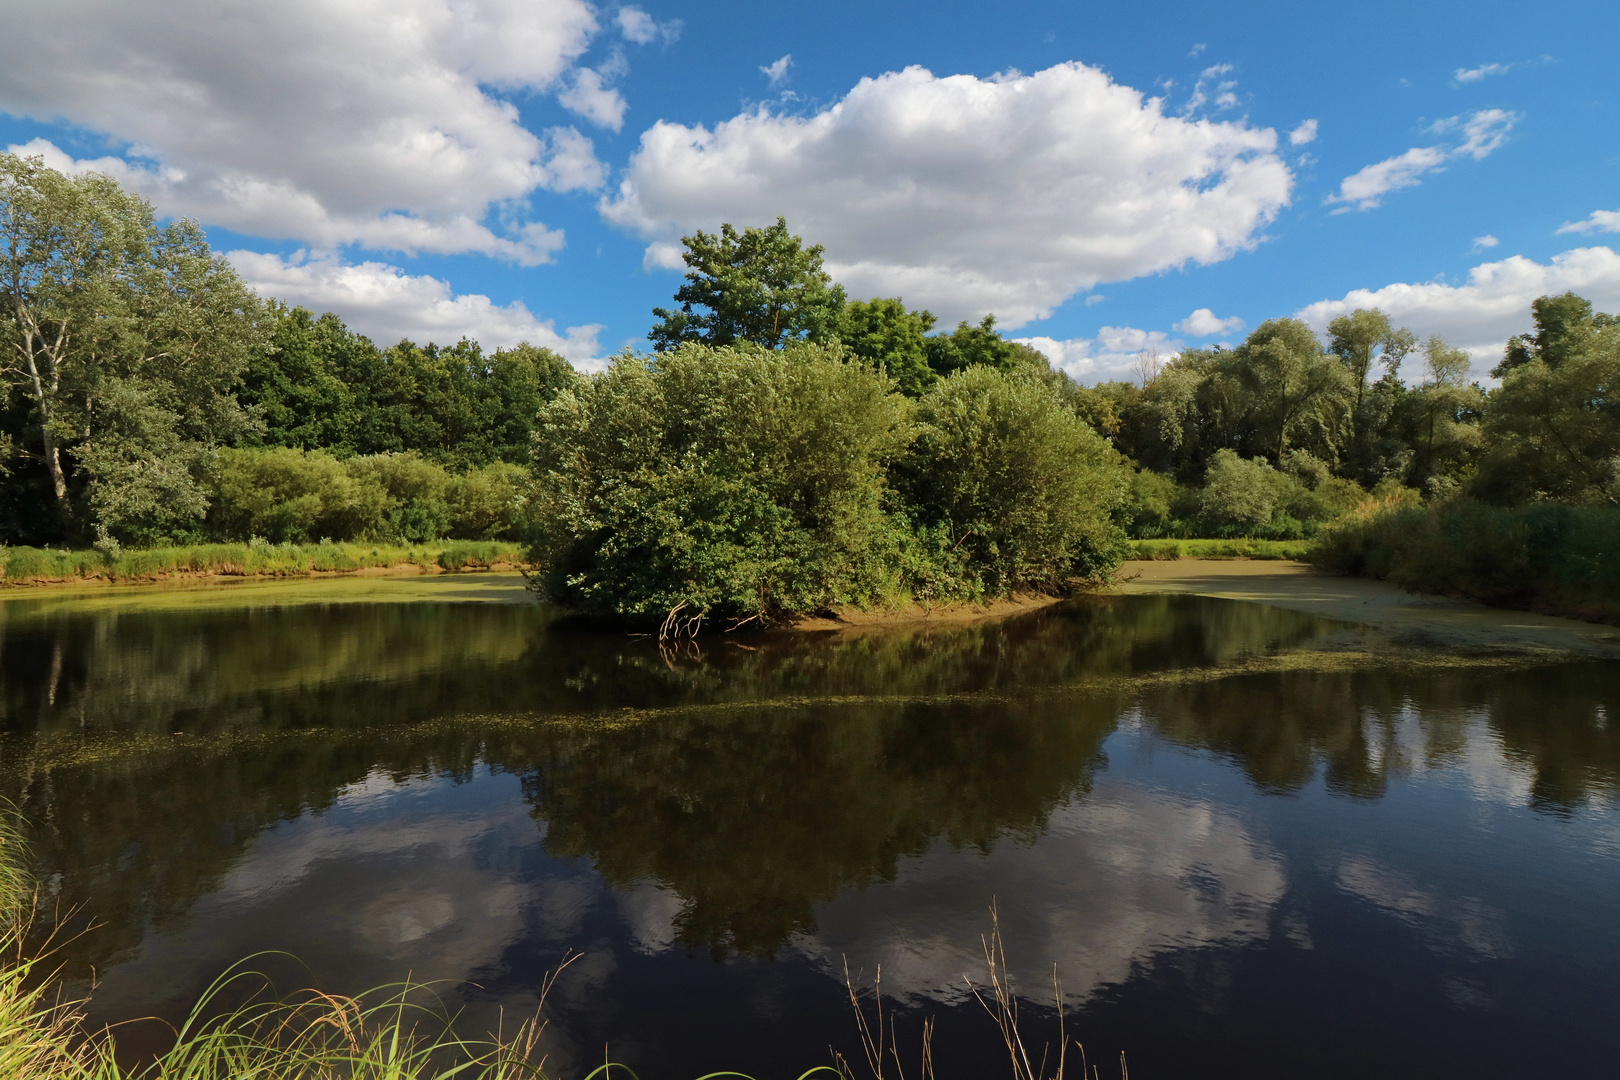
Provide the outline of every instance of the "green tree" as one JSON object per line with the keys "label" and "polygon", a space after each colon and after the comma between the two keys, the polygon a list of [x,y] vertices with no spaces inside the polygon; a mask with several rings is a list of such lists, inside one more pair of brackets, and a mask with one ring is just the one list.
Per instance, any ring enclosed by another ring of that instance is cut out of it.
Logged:
{"label": "green tree", "polygon": [[1050,387],[1024,373],[1006,374],[989,367],[973,366],[942,380],[918,403],[918,434],[896,475],[896,485],[923,525],[944,528],[953,547],[967,552],[987,591],[1000,593],[1022,587],[1059,588],[1070,576],[1091,577],[1110,572],[1118,563],[1122,538],[1110,515],[1123,498],[1130,474],[1116,451],[1070,410]]}
{"label": "green tree", "polygon": [[879,369],[845,359],[839,347],[797,344],[777,353],[754,346],[713,348],[688,344],[656,358],[622,354],[607,372],[581,380],[545,407],[537,440],[531,513],[535,524],[534,559],[544,567],[544,589],[551,598],[580,611],[635,620],[754,620],[810,612],[835,604],[872,601],[883,589],[890,524],[882,511],[883,469],[904,438],[905,403]]}
{"label": "green tree", "polygon": [[1222,356],[1221,369],[1236,379],[1247,397],[1247,410],[1272,461],[1280,464],[1291,440],[1305,433],[1318,433],[1330,442],[1335,429],[1342,427],[1353,385],[1344,365],[1325,353],[1311,329],[1297,319],[1271,319],[1262,324],[1235,350]]}
{"label": "green tree", "polygon": [[1484,434],[1489,449],[1474,487],[1480,495],[1504,504],[1539,498],[1614,505],[1620,502],[1620,322],[1599,314],[1562,332],[1561,339],[1547,333],[1532,357],[1507,369],[1501,388],[1490,396],[1486,406]]}
{"label": "green tree", "polygon": [[661,320],[648,334],[657,352],[669,351],[686,342],[722,346],[748,342],[775,350],[794,340],[821,341],[834,337],[846,294],[822,268],[822,246],[803,247],[802,238],[790,234],[782,217],[766,228],[748,227],[739,233],[731,224],[723,224],[719,236],[699,231],[683,239],[686,283],[674,295],[681,309],[654,308],[654,315]]}
{"label": "green tree", "polygon": [[1490,374],[1500,379],[1516,369],[1539,358],[1548,368],[1557,369],[1568,358],[1582,351],[1597,332],[1616,324],[1620,317],[1593,312],[1591,302],[1571,292],[1556,296],[1541,296],[1531,303],[1535,333],[1516,336],[1508,341],[1503,360]]}
{"label": "green tree", "polygon": [[250,432],[252,423],[233,393],[252,356],[264,347],[263,306],[224,261],[211,253],[199,227],[187,220],[158,227],[151,206],[103,174],[68,176],[45,167],[40,159],[0,153],[0,292],[5,310],[0,371],[19,393],[28,413],[23,451],[44,468],[54,512],[64,531],[74,528],[74,464],[92,528],[99,534],[134,538],[167,535],[195,523],[207,508],[200,481],[214,447]]}
{"label": "green tree", "polygon": [[973,366],[982,366],[1002,371],[1010,371],[1019,364],[1021,346],[1005,340],[995,329],[995,316],[987,314],[975,327],[962,320],[950,334],[933,335],[925,340],[925,347],[928,364],[935,373],[942,376]]}
{"label": "green tree", "polygon": [[938,377],[928,362],[928,334],[936,318],[927,310],[909,311],[899,298],[877,298],[869,301],[853,301],[844,306],[839,318],[837,336],[850,354],[881,365],[896,382],[901,392],[910,397],[919,397]]}
{"label": "green tree", "polygon": [[1424,345],[1426,377],[1410,396],[1415,420],[1413,438],[1414,461],[1407,482],[1432,496],[1449,495],[1459,489],[1461,477],[1471,465],[1480,445],[1479,419],[1485,399],[1479,387],[1469,380],[1472,362],[1467,350],[1453,347],[1438,336],[1431,336]]}

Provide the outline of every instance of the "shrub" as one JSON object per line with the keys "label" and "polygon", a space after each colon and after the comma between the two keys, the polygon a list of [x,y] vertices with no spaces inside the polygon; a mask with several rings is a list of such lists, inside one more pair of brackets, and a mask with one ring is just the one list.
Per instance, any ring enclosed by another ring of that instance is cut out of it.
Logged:
{"label": "shrub", "polygon": [[1213,455],[1207,469],[1205,483],[1199,497],[1199,515],[1203,521],[1215,529],[1229,528],[1252,530],[1270,523],[1279,504],[1286,504],[1298,488],[1296,483],[1261,459],[1245,460],[1230,449],[1220,449]]}
{"label": "shrub", "polygon": [[876,599],[884,585],[882,554],[890,528],[881,505],[884,464],[903,440],[906,405],[880,370],[846,361],[837,346],[793,346],[783,350],[686,345],[657,358],[620,355],[608,371],[565,391],[542,411],[537,443],[532,560],[543,566],[542,589],[555,600],[585,612],[636,618],[763,618]]}
{"label": "shrub", "polygon": [[1387,579],[1410,590],[1446,594],[1509,607],[1531,607],[1608,621],[1620,621],[1620,510],[1537,503],[1507,510],[1466,499],[1420,508],[1399,492],[1325,528],[1309,555],[1318,565],[1343,573]]}
{"label": "shrub", "polygon": [[1125,554],[1125,539],[1110,514],[1123,500],[1130,473],[1115,450],[1063,404],[1055,392],[1032,377],[973,366],[940,381],[918,404],[916,437],[896,472],[896,485],[924,526],[947,528],[956,547],[963,548],[986,591],[1001,592],[1020,587],[1058,588],[1071,576],[1090,578],[1110,574]]}
{"label": "shrub", "polygon": [[370,531],[379,538],[394,539],[410,543],[423,543],[448,535],[451,517],[446,498],[450,477],[444,468],[426,460],[413,451],[356,457],[345,463],[346,470],[361,484],[381,489],[387,498],[381,521]]}
{"label": "shrub", "polygon": [[520,531],[522,517],[526,503],[526,483],[529,473],[524,467],[504,462],[497,462],[448,479],[444,497],[449,517],[449,535],[469,539],[516,539]]}
{"label": "shrub", "polygon": [[219,452],[213,486],[214,499],[206,523],[217,538],[243,540],[259,535],[279,543],[303,543],[315,537],[350,539],[379,530],[389,506],[388,491],[365,475],[356,476],[329,454],[286,448],[262,449],[227,449]]}

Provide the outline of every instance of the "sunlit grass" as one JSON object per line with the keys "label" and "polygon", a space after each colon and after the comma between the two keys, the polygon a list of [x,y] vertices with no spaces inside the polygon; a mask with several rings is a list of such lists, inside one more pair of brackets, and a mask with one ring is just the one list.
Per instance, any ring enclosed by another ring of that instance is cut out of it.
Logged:
{"label": "sunlit grass", "polygon": [[239,576],[280,576],[392,567],[452,570],[485,568],[498,564],[515,565],[523,561],[523,548],[515,542],[452,540],[405,546],[361,543],[273,544],[264,542],[195,545],[104,553],[98,550],[64,550],[18,547],[0,549],[4,582],[14,584],[85,580],[134,581],[192,574]]}
{"label": "sunlit grass", "polygon": [[1221,539],[1164,539],[1134,541],[1131,545],[1134,559],[1159,561],[1186,558],[1221,559],[1302,560],[1313,545],[1307,540]]}

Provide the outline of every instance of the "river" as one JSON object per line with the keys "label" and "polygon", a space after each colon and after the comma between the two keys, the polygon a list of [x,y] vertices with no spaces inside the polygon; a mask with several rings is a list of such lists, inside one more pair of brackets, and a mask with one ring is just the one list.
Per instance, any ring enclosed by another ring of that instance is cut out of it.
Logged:
{"label": "river", "polygon": [[[910,1075],[923,1018],[933,1017],[940,1079],[1006,1075],[998,1034],[967,988],[982,981],[992,903],[1032,1047],[1055,1039],[1054,964],[1069,1030],[1108,1074],[1125,1052],[1133,1076],[1609,1075],[1620,1041],[1620,663],[1366,649],[1355,625],[1244,601],[1165,595],[1094,596],[997,621],[700,641],[676,646],[562,625],[503,577],[176,590],[106,590],[68,598],[12,593],[0,602],[0,792],[23,809],[70,989],[89,991],[94,1023],[181,1016],[214,978],[248,955],[280,985],[349,993],[407,977],[432,981],[463,1029],[486,1029],[533,1011],[546,976],[572,955],[547,1001],[549,1072],[580,1077],[607,1054],[647,1080],[690,1080],[719,1068],[784,1079],[829,1061],[829,1047],[861,1060],[844,970],[868,987],[879,967]],[[163,1040],[158,1025],[124,1028],[131,1054]]]}

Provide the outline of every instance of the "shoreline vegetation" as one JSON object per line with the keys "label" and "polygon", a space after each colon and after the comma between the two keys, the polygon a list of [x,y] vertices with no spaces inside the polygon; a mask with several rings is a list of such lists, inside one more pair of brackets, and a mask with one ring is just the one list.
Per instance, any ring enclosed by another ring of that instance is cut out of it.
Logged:
{"label": "shoreline vegetation", "polygon": [[[834,611],[934,610],[1035,593],[1056,596],[1106,583],[1125,558],[1307,558],[1335,572],[1383,577],[1410,589],[1610,621],[1620,617],[1620,404],[1620,322],[1571,292],[1534,301],[1531,331],[1511,339],[1485,387],[1468,352],[1397,326],[1378,309],[1356,309],[1315,328],[1294,317],[1265,320],[1237,344],[1136,355],[1134,378],[1082,386],[1030,345],[1003,336],[991,314],[948,330],[898,297],[850,298],[785,221],[683,237],[684,282],[649,331],[650,353],[627,348],[586,374],[552,351],[522,343],[485,353],[477,342],[377,345],[338,319],[255,296],[191,221],[159,222],[150,204],[105,174],[64,175],[35,158],[0,153],[0,376],[0,544],[7,544],[5,582],[402,571],[524,564],[535,592],[570,613],[668,637],[784,624]],[[477,544],[511,544],[497,560]]]}

